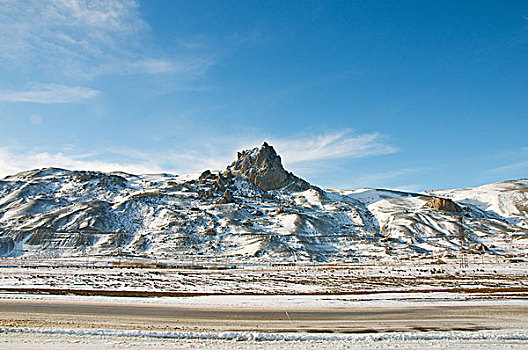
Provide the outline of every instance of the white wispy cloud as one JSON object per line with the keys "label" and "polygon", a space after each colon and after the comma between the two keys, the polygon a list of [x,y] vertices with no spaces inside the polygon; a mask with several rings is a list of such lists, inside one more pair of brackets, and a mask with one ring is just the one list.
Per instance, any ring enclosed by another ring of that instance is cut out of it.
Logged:
{"label": "white wispy cloud", "polygon": [[110,162],[102,160],[91,160],[85,159],[87,155],[69,155],[61,152],[57,153],[41,152],[24,152],[20,153],[11,151],[5,148],[0,148],[0,178],[26,170],[50,167],[64,168],[71,170],[88,170],[109,172],[114,171],[121,171],[138,174],[158,172],[162,171],[155,162],[145,160],[142,162],[133,163],[127,162]]}
{"label": "white wispy cloud", "polygon": [[301,162],[335,159],[351,159],[369,157],[394,153],[398,151],[397,148],[387,143],[386,137],[378,133],[360,134],[355,134],[350,130],[335,132],[330,132],[318,135],[312,135],[307,137],[280,139],[271,140],[280,152],[284,161],[290,164]]}
{"label": "white wispy cloud", "polygon": [[0,6],[0,67],[11,75],[18,74],[12,81],[23,80],[46,82],[52,82],[62,85],[85,85],[96,77],[112,74],[141,74],[168,75],[175,83],[192,80],[204,74],[215,61],[217,56],[209,54],[183,52],[169,53],[160,48],[156,50],[149,42],[151,29],[141,15],[138,0],[24,0],[1,0]]}
{"label": "white wispy cloud", "polygon": [[520,161],[522,162],[517,162],[503,166],[495,168],[489,170],[489,172],[500,173],[504,173],[522,169],[527,168],[528,168],[528,161]]}
{"label": "white wispy cloud", "polygon": [[173,61],[162,59],[147,59],[145,60],[131,63],[128,65],[130,70],[138,70],[143,71],[147,73],[156,74],[170,73],[175,72],[177,68]]}
{"label": "white wispy cloud", "polygon": [[[387,137],[378,133],[362,134],[355,133],[351,130],[345,130],[314,134],[307,134],[280,138],[268,136],[259,132],[242,132],[234,134],[220,135],[201,135],[190,140],[182,140],[183,144],[171,151],[154,155],[144,155],[140,157],[154,157],[164,164],[169,164],[171,168],[178,172],[192,171],[191,172],[207,169],[223,169],[235,159],[238,152],[245,149],[250,149],[261,146],[263,142],[267,142],[274,147],[288,169],[305,174],[320,172],[322,162],[365,158],[395,153],[399,150],[388,142]],[[128,149],[122,154],[131,154]],[[329,166],[326,162],[325,168]]]}
{"label": "white wispy cloud", "polygon": [[521,148],[513,150],[504,151],[493,155],[493,158],[502,163],[507,163],[506,165],[498,166],[487,170],[487,172],[492,173],[508,174],[516,171],[528,168],[528,147],[521,147]]}
{"label": "white wispy cloud", "polygon": [[207,152],[182,148],[164,153],[143,151],[136,149],[115,149],[111,151],[114,156],[112,162],[103,155],[109,152],[95,152],[88,154],[78,154],[70,152],[48,152],[36,150],[15,151],[6,147],[0,149],[0,178],[27,170],[51,167],[62,168],[70,170],[87,170],[108,172],[117,171],[122,171],[133,174],[162,173],[188,174],[207,169],[213,169],[217,170],[224,169],[233,159],[228,157],[218,158]]}
{"label": "white wispy cloud", "polygon": [[278,138],[264,135],[258,132],[242,133],[218,136],[219,135],[199,137],[200,142],[184,148],[179,148],[177,152],[167,152],[164,162],[175,164],[174,168],[179,169],[191,165],[193,171],[207,168],[212,169],[223,169],[235,159],[238,151],[260,147],[263,142],[267,142],[274,147],[285,165],[291,170],[303,169],[305,173],[310,173],[309,169],[320,169],[320,162],[345,160],[365,158],[395,153],[399,150],[389,143],[386,136],[376,133],[362,134],[354,133],[352,130],[333,131],[317,134],[309,134]]}
{"label": "white wispy cloud", "polygon": [[64,74],[92,74],[97,67],[96,63],[105,63],[113,57],[126,57],[130,42],[134,43],[134,36],[148,25],[139,16],[137,1],[107,0],[103,1],[53,0],[48,1],[30,0],[22,2],[14,0],[0,1],[0,32],[2,36],[0,55],[4,64],[23,66],[34,64],[36,69],[55,69]]}
{"label": "white wispy cloud", "polygon": [[76,86],[76,87],[67,86],[52,84],[47,84],[45,85],[38,85],[25,90],[13,91],[0,91],[0,101],[15,102],[26,102],[46,104],[69,103],[79,102],[93,98],[100,92],[89,88]]}
{"label": "white wispy cloud", "polygon": [[162,74],[172,74],[192,78],[203,75],[216,61],[214,55],[208,56],[195,56],[179,57],[176,59],[157,59],[149,58],[120,64],[120,68],[122,72],[131,74],[136,73],[143,73],[159,75]]}
{"label": "white wispy cloud", "polygon": [[[35,151],[15,152],[6,148],[0,150],[0,176],[23,170],[52,166],[73,169],[112,171],[118,170],[136,173],[168,172],[177,174],[192,173],[206,169],[221,170],[235,160],[238,151],[261,146],[262,142],[267,141],[277,150],[288,170],[299,171],[304,175],[309,174],[311,169],[316,169],[320,172],[322,162],[330,160],[342,160],[372,157],[397,152],[396,148],[386,142],[385,137],[376,133],[370,134],[355,134],[351,131],[340,131],[308,136],[271,139],[260,135],[225,135],[221,137],[208,137],[206,142],[202,141],[186,145],[179,144],[163,152],[155,152],[146,150],[126,148],[96,151],[88,156],[65,153],[55,153]],[[379,174],[377,179],[375,174],[368,178],[356,179],[362,184],[406,174],[406,169],[393,173]],[[109,152],[113,155],[111,159],[122,159],[123,161],[107,161]]]}

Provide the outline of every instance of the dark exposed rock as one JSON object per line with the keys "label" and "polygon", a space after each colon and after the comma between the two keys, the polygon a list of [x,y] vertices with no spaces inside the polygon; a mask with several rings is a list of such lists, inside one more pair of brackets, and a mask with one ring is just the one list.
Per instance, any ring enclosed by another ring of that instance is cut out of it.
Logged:
{"label": "dark exposed rock", "polygon": [[210,235],[212,236],[216,235],[216,232],[214,228],[210,228],[208,229],[204,232],[206,235]]}
{"label": "dark exposed rock", "polygon": [[222,175],[218,175],[215,182],[214,181],[213,188],[214,190],[222,192],[226,190],[227,183],[224,179]]}
{"label": "dark exposed rock", "polygon": [[228,170],[223,173],[224,178],[228,183],[232,183],[232,181],[234,177],[234,175]]}
{"label": "dark exposed rock", "polygon": [[482,253],[489,252],[490,250],[487,246],[482,243],[479,243],[473,247],[473,250]]}
{"label": "dark exposed rock", "polygon": [[[90,181],[95,181],[100,186],[115,186],[124,187],[126,184],[126,179],[122,176],[111,174],[107,174],[91,171],[75,171],[74,179],[78,182],[84,183],[85,188],[89,187]],[[59,180],[55,178],[55,179],[50,180],[56,182]]]}
{"label": "dark exposed rock", "polygon": [[219,201],[221,203],[232,203],[234,199],[233,198],[231,191],[227,190],[226,190],[222,196]]}
{"label": "dark exposed rock", "polygon": [[230,165],[227,169],[226,174],[232,174],[247,179],[257,187],[265,191],[271,190],[282,189],[293,191],[301,191],[310,188],[310,185],[305,181],[286,171],[283,167],[280,156],[276,152],[273,147],[265,143],[259,148],[255,148],[251,150],[246,150],[237,154],[237,160]]}
{"label": "dark exposed rock", "polygon": [[211,189],[206,189],[206,190],[200,193],[199,196],[200,199],[208,199],[213,198],[213,191],[212,193]]}
{"label": "dark exposed rock", "polygon": [[456,203],[452,200],[447,198],[433,197],[423,206],[432,208],[436,210],[440,210],[450,212],[454,212],[458,213],[462,212],[462,208]]}
{"label": "dark exposed rock", "polygon": [[205,170],[204,173],[203,171],[199,177],[199,184],[203,184],[206,183],[207,180],[214,179],[214,175],[212,174],[210,170]]}

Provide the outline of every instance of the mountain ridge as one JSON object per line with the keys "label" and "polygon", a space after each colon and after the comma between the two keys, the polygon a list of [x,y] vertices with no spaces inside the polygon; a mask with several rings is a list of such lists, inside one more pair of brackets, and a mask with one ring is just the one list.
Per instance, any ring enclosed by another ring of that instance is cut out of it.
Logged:
{"label": "mountain ridge", "polygon": [[139,256],[151,259],[177,259],[230,260],[254,262],[267,261],[349,261],[423,257],[454,258],[462,248],[459,236],[462,227],[469,243],[466,249],[473,254],[494,254],[508,256],[526,256],[528,237],[528,180],[505,181],[468,189],[436,190],[417,193],[379,189],[362,189],[353,191],[323,190],[285,170],[273,147],[265,143],[260,147],[238,153],[237,159],[223,171],[207,171],[192,175],[153,174],[137,175],[120,172],[71,171],[58,168],[36,169],[5,177],[0,183],[0,255],[6,257],[42,257]]}

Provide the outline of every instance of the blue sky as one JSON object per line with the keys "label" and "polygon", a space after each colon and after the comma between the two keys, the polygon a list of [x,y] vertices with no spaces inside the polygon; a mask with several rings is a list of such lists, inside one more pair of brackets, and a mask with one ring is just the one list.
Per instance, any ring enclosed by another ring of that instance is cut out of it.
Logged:
{"label": "blue sky", "polygon": [[265,140],[275,146],[287,168],[316,185],[332,188],[380,187],[419,190],[473,186],[506,179],[528,177],[528,3],[524,1],[334,1],[117,1],[31,1],[1,0],[0,13],[0,177],[23,170],[49,166],[109,171],[190,173],[207,169],[222,169],[234,159],[238,150],[258,146]]}

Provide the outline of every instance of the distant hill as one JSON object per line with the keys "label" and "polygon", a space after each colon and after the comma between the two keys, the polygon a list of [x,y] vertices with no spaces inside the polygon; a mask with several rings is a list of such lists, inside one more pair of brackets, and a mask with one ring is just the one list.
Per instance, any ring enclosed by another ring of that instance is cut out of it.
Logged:
{"label": "distant hill", "polygon": [[268,261],[333,261],[386,260],[428,256],[442,258],[455,257],[462,245],[469,254],[494,254],[519,257],[526,256],[528,249],[528,179],[507,181],[474,188],[414,193],[381,189],[363,189],[352,191],[322,190],[286,171],[272,146],[265,144],[261,147],[239,153],[236,161],[224,171],[206,171],[201,174],[179,176],[166,174],[140,176],[117,172],[107,173],[50,168],[27,171],[0,180],[0,255],[14,257],[133,256],[162,259],[263,262]]}

